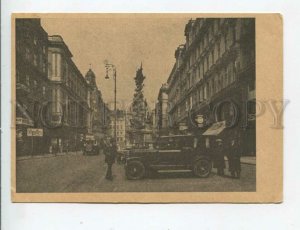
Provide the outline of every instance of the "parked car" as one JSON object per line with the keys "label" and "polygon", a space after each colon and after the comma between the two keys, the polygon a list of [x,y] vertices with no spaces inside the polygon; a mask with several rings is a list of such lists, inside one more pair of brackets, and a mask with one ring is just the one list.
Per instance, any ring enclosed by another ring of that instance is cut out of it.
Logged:
{"label": "parked car", "polygon": [[95,140],[94,136],[90,135],[89,136],[87,135],[84,141],[83,148],[83,155],[98,155],[99,153],[99,144],[97,140]]}
{"label": "parked car", "polygon": [[210,154],[200,142],[199,138],[191,135],[174,135],[170,136],[165,136],[159,137],[157,141],[154,144],[154,148],[142,149],[131,149],[127,154],[125,160],[125,172],[128,179],[133,180],[141,179],[151,172],[156,172],[164,170],[191,170],[195,176],[203,178],[204,177],[208,177],[211,171],[212,165]]}
{"label": "parked car", "polygon": [[123,164],[125,163],[125,159],[128,154],[129,150],[125,148],[126,149],[118,150],[117,153],[117,161],[119,164]]}

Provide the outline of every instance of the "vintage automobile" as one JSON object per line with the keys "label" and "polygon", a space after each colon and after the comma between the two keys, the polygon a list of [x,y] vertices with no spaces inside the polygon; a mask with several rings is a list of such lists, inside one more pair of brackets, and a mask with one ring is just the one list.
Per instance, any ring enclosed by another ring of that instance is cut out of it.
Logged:
{"label": "vintage automobile", "polygon": [[84,141],[83,148],[83,155],[98,155],[99,153],[99,144],[97,140],[95,140],[94,136],[90,135],[89,136],[87,135]]}
{"label": "vintage automobile", "polygon": [[193,172],[195,176],[203,178],[209,176],[212,166],[211,158],[209,153],[201,143],[199,138],[192,135],[173,135],[171,136],[161,136],[154,144],[153,148],[143,149],[133,149],[128,152],[125,159],[125,171],[127,179],[134,180],[141,179],[151,173],[166,170],[189,170]]}

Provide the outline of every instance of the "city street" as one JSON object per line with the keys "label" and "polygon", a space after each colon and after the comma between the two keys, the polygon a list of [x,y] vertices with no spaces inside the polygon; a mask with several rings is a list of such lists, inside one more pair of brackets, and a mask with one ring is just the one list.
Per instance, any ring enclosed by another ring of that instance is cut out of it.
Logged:
{"label": "city street", "polygon": [[[114,164],[113,169],[114,181],[106,181],[105,176],[106,166],[103,155],[93,156],[84,156],[79,152],[77,153],[70,153],[65,155],[35,158],[21,159],[17,160],[17,192],[171,192],[182,191],[193,192],[197,191],[208,192],[210,191],[215,192],[232,191],[236,192],[241,191],[255,191],[256,187],[255,168],[255,164],[242,164],[242,170],[241,179],[233,179],[228,176],[223,177],[217,176],[214,170],[208,178],[195,178],[190,172],[160,173],[154,177],[136,181],[131,181],[126,179],[123,165]],[[228,170],[225,175],[229,175]]]}

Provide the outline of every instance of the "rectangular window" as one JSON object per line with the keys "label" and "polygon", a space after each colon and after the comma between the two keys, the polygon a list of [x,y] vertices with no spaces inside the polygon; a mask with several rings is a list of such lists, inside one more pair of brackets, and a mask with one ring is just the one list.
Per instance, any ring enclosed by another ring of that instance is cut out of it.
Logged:
{"label": "rectangular window", "polygon": [[209,63],[209,55],[207,55],[206,58],[207,69],[208,71],[210,66]]}
{"label": "rectangular window", "polygon": [[34,58],[33,62],[36,67],[38,64],[38,57],[35,53],[33,56]]}
{"label": "rectangular window", "polygon": [[213,80],[212,78],[211,83],[211,96],[213,96],[215,92],[214,78]]}
{"label": "rectangular window", "polygon": [[214,24],[214,32],[216,33],[217,32],[219,28],[218,29],[219,25],[219,19],[215,19]]}
{"label": "rectangular window", "polygon": [[43,57],[41,53],[39,56],[39,66],[42,71],[43,69]]}
{"label": "rectangular window", "polygon": [[200,89],[200,102],[202,102],[204,98],[204,91],[202,86]]}
{"label": "rectangular window", "polygon": [[37,40],[36,36],[34,36],[33,41],[34,45],[37,45]]}
{"label": "rectangular window", "polygon": [[26,85],[29,86],[30,86],[30,80],[29,75],[26,74]]}
{"label": "rectangular window", "polygon": [[206,45],[208,45],[210,40],[210,36],[209,31],[207,31],[206,38]]}
{"label": "rectangular window", "polygon": [[25,57],[28,62],[30,59],[30,51],[28,47],[26,47],[25,50]]}
{"label": "rectangular window", "polygon": [[201,40],[199,44],[200,50],[200,56],[202,54],[203,48],[203,40]]}
{"label": "rectangular window", "polygon": [[46,63],[44,63],[42,64],[43,68],[42,66],[43,72],[44,73],[46,73]]}
{"label": "rectangular window", "polygon": [[222,77],[223,76],[219,75],[218,80],[218,86],[219,84],[218,88],[219,86],[219,92],[222,88]]}
{"label": "rectangular window", "polygon": [[224,79],[224,86],[225,88],[228,84],[227,73],[225,70]]}
{"label": "rectangular window", "polygon": [[225,52],[228,48],[229,43],[228,40],[228,35],[229,34],[225,33],[224,44],[225,48]]}
{"label": "rectangular window", "polygon": [[189,106],[188,108],[189,104],[187,103],[189,103],[187,99],[185,102],[185,111],[188,111],[189,110]]}
{"label": "rectangular window", "polygon": [[203,98],[205,101],[207,98],[207,83],[204,87]]}

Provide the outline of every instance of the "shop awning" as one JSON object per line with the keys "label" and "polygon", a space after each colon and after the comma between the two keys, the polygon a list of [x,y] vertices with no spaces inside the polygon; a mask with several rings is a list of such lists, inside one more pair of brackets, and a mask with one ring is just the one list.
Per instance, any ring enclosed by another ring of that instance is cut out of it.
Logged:
{"label": "shop awning", "polygon": [[214,135],[212,136],[216,136],[218,135],[226,128],[226,124],[225,121],[220,121],[222,122],[217,122],[215,123],[205,131],[202,135],[209,136]]}

